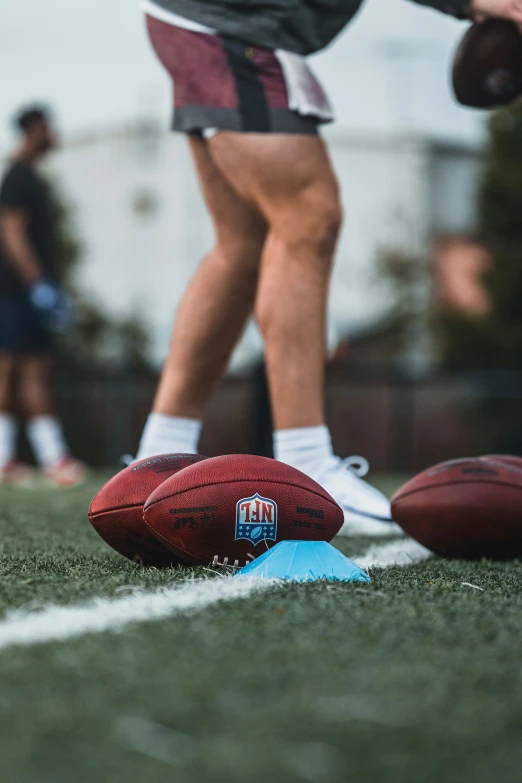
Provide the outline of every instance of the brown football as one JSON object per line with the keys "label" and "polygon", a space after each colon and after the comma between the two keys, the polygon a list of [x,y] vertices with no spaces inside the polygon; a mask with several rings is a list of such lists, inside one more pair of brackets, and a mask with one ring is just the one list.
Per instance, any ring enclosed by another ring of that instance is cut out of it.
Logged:
{"label": "brown football", "polygon": [[517,456],[513,455],[501,454],[490,454],[479,458],[482,460],[498,460],[507,462],[518,467],[522,470],[522,457]]}
{"label": "brown football", "polygon": [[343,512],[331,496],[318,484],[306,475],[286,464],[264,457],[248,455],[226,455],[206,460],[171,477],[152,493],[145,504],[144,519],[153,534],[179,557],[193,564],[217,563],[244,566],[280,541],[293,540],[329,541],[338,533],[344,522]]}
{"label": "brown football", "polygon": [[456,53],[453,69],[453,85],[455,96],[461,104],[469,107],[487,109],[509,104],[522,95],[522,35],[517,26],[509,20],[499,19],[490,19],[484,22],[472,24],[465,34]]}
{"label": "brown football", "polygon": [[166,454],[136,462],[115,475],[96,494],[89,507],[89,518],[94,528],[107,544],[127,558],[144,565],[159,567],[166,567],[180,563],[181,559],[166,548],[150,533],[143,520],[143,507],[150,494],[166,480],[183,469],[206,458],[197,455],[189,454]]}
{"label": "brown football", "polygon": [[501,457],[484,457],[456,460],[442,463],[426,470],[407,482],[392,498],[392,512],[394,520],[413,538],[435,553],[445,557],[470,559],[491,558],[504,559],[522,557],[522,465]]}

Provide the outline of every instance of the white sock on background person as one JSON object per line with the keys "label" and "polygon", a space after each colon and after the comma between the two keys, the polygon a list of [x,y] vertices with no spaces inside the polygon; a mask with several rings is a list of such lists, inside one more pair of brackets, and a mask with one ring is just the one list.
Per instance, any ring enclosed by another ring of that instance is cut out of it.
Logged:
{"label": "white sock on background person", "polygon": [[34,416],[28,420],[26,426],[26,433],[37,462],[41,467],[48,468],[58,465],[61,461],[69,456],[69,451],[64,437],[62,425],[60,421],[57,417],[50,415]]}
{"label": "white sock on background person", "polygon": [[16,440],[18,427],[16,418],[12,414],[0,412],[0,468],[6,465],[14,459],[16,451]]}
{"label": "white sock on background person", "polygon": [[304,427],[274,431],[274,455],[275,459],[285,463],[313,477],[321,475],[324,470],[335,458],[329,429],[324,425],[310,427]]}
{"label": "white sock on background person", "polygon": [[199,420],[176,416],[172,416],[156,413],[151,413],[148,418],[142,435],[136,459],[139,460],[167,453],[178,453],[197,454],[198,443],[203,423]]}

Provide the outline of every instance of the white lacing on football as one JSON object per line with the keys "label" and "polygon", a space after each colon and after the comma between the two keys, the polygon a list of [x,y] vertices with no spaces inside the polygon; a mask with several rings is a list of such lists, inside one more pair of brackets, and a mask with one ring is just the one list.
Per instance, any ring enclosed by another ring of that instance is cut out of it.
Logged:
{"label": "white lacing on football", "polygon": [[[239,564],[239,560],[235,560],[233,565],[229,565],[228,556],[224,558],[223,562],[219,562],[219,556],[215,555],[212,561],[212,567],[221,567],[225,568],[228,567],[236,570],[240,568]],[[245,563],[248,564],[248,561]]]}

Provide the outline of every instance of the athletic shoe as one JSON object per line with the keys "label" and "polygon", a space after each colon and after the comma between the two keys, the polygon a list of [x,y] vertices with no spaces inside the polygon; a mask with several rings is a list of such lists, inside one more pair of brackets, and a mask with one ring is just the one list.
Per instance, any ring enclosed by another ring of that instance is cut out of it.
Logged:
{"label": "athletic shoe", "polygon": [[346,535],[387,536],[403,535],[401,528],[392,520],[390,500],[384,495],[361,478],[368,473],[369,465],[366,459],[357,456],[344,459],[333,457],[331,461],[319,476],[312,477],[333,497],[343,510],[345,522],[339,534]]}
{"label": "athletic shoe", "polygon": [[8,486],[25,489],[31,489],[34,485],[34,472],[32,468],[24,463],[14,460],[12,460],[0,468],[0,486]]}
{"label": "athletic shoe", "polygon": [[87,469],[84,464],[70,457],[66,457],[57,464],[50,467],[42,468],[42,474],[48,484],[61,488],[65,488],[78,486],[84,483],[87,477]]}

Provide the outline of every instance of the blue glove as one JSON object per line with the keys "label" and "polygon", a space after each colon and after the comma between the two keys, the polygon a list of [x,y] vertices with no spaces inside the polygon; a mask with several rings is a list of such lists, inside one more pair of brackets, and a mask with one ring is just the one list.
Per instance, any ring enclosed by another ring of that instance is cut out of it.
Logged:
{"label": "blue glove", "polygon": [[49,279],[44,278],[40,278],[31,285],[28,292],[29,300],[32,306],[41,314],[44,325],[50,330],[56,332],[63,332],[72,326],[74,320],[72,307],[67,297],[58,285]]}

